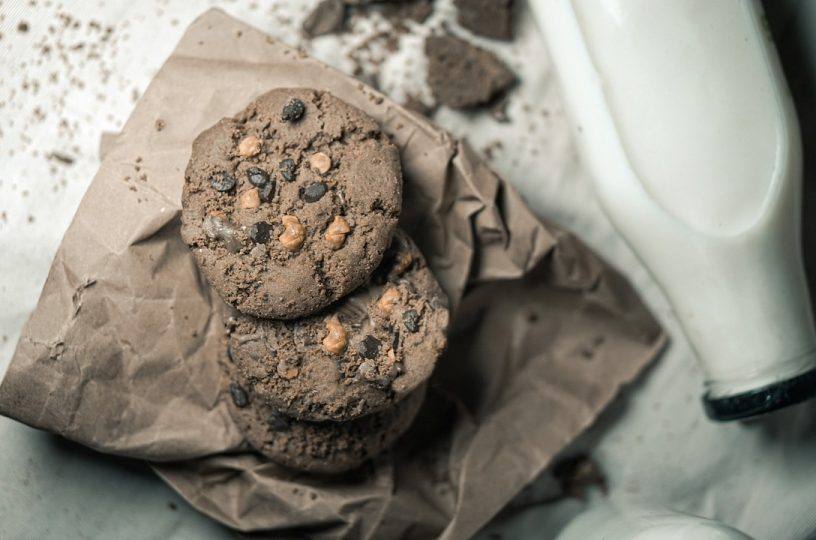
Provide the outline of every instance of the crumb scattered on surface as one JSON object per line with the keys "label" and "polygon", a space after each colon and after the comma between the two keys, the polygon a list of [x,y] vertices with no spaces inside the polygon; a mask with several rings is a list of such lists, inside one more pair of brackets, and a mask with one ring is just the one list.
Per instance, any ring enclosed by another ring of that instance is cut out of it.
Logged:
{"label": "crumb scattered on surface", "polygon": [[511,87],[516,81],[516,75],[495,54],[451,35],[429,36],[425,42],[425,51],[428,58],[427,80],[437,100],[443,104],[459,109],[475,107],[485,105]]}
{"label": "crumb scattered on surface", "polygon": [[344,27],[346,8],[343,0],[322,0],[305,19],[302,26],[304,33],[310,37],[316,37],[341,31]]}
{"label": "crumb scattered on surface", "polygon": [[49,158],[50,158],[62,164],[68,165],[72,165],[74,163],[75,159],[71,156],[67,154],[57,151],[53,151],[49,154]]}
{"label": "crumb scattered on surface", "polygon": [[428,117],[433,114],[434,108],[428,105],[420,98],[412,94],[408,94],[403,104],[405,108],[424,116]]}
{"label": "crumb scattered on surface", "polygon": [[514,4],[513,0],[455,0],[454,3],[458,11],[457,18],[458,23],[475,34],[485,37],[504,40],[509,40],[513,38],[513,10]]}
{"label": "crumb scattered on surface", "polygon": [[482,150],[483,155],[488,161],[492,161],[495,157],[495,154],[503,149],[503,144],[501,140],[495,140],[484,146]]}
{"label": "crumb scattered on surface", "polygon": [[590,489],[597,488],[605,495],[609,492],[605,475],[596,461],[586,454],[581,454],[576,456],[562,459],[554,465],[552,471],[554,476],[560,485],[562,493],[566,496],[585,500]]}

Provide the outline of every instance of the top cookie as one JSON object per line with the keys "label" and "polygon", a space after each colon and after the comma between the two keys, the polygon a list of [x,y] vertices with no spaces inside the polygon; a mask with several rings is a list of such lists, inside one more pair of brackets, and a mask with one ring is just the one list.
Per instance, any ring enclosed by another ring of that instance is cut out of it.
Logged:
{"label": "top cookie", "polygon": [[277,89],[260,96],[235,118],[225,118],[196,137],[186,172],[182,200],[182,239],[190,246],[203,273],[222,298],[243,313],[261,317],[289,319],[311,314],[340,298],[364,283],[380,262],[395,229],[401,208],[402,180],[398,152],[372,118],[330,94],[309,89]]}

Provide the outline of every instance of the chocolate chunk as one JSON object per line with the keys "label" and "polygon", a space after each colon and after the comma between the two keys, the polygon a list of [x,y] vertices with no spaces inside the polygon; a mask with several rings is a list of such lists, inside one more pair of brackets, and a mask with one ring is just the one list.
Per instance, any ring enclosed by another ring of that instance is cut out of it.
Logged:
{"label": "chocolate chunk", "polygon": [[295,178],[295,161],[291,159],[287,158],[278,164],[278,172],[280,172],[281,177],[288,182],[292,182]]}
{"label": "chocolate chunk", "polygon": [[266,420],[267,423],[272,430],[277,431],[284,431],[288,430],[290,426],[290,422],[288,418],[284,415],[276,411],[272,411],[269,415]]}
{"label": "chocolate chunk", "polygon": [[248,169],[247,174],[248,179],[251,184],[257,187],[263,187],[271,179],[268,173],[261,169],[256,167],[252,168]]}
{"label": "chocolate chunk", "polygon": [[380,376],[373,381],[375,385],[379,388],[385,390],[389,388],[391,384],[392,379],[386,376]]}
{"label": "chocolate chunk", "polygon": [[235,383],[230,383],[229,387],[229,391],[231,395],[232,399],[234,403],[237,407],[242,408],[246,407],[249,403],[249,399],[247,393],[242,387]]}
{"label": "chocolate chunk", "polygon": [[362,362],[358,368],[358,372],[359,376],[365,379],[370,380],[377,376],[376,367],[373,362],[367,360]]}
{"label": "chocolate chunk", "polygon": [[302,118],[305,112],[305,104],[300,100],[295,98],[285,105],[282,112],[281,119],[285,122],[294,122]]}
{"label": "chocolate chunk", "polygon": [[325,183],[316,182],[309,185],[301,191],[300,197],[304,202],[311,203],[317,202],[319,200],[324,196],[328,189]]}
{"label": "chocolate chunk", "polygon": [[496,39],[509,40],[513,38],[512,16],[514,0],[453,0],[459,12],[457,19],[462,26],[470,30],[475,34]]}
{"label": "chocolate chunk", "polygon": [[436,100],[452,108],[468,108],[486,104],[513,85],[516,80],[515,74],[494,54],[453,36],[429,36],[425,42],[425,51],[428,58],[427,78]]}
{"label": "chocolate chunk", "polygon": [[413,333],[417,332],[419,328],[419,316],[416,310],[408,310],[403,313],[403,324],[407,330]]}
{"label": "chocolate chunk", "polygon": [[322,0],[307,17],[303,24],[303,29],[306,35],[310,37],[315,37],[340,31],[342,29],[345,17],[345,6],[343,0]]}
{"label": "chocolate chunk", "polygon": [[295,177],[295,163],[292,159],[288,158],[283,160],[279,164],[279,171],[283,179],[288,182],[292,182]]}
{"label": "chocolate chunk", "polygon": [[260,244],[265,243],[269,240],[271,228],[271,224],[264,222],[257,222],[250,226],[249,232],[249,236],[252,241]]}
{"label": "chocolate chunk", "polygon": [[226,172],[219,172],[210,176],[209,180],[212,187],[216,190],[221,192],[225,192],[229,191],[235,187],[236,182],[233,176]]}
{"label": "chocolate chunk", "polygon": [[360,342],[358,350],[360,355],[365,358],[371,359],[375,358],[378,354],[381,343],[378,339],[371,335],[368,335]]}
{"label": "chocolate chunk", "polygon": [[275,180],[271,180],[258,189],[259,198],[263,202],[270,202],[274,198],[275,190]]}

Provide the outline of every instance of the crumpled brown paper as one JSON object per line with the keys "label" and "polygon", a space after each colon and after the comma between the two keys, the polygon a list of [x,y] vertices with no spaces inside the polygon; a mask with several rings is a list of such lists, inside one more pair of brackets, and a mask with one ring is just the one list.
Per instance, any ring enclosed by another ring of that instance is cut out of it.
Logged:
{"label": "crumpled brown paper", "polygon": [[[464,143],[343,74],[306,57],[214,9],[194,22],[139,102],[120,136],[107,140],[107,153],[56,255],[37,307],[27,324],[0,390],[1,413],[104,452],[152,461],[159,475],[202,512],[238,530],[326,538],[466,538],[475,532],[598,416],[624,383],[631,381],[665,344],[665,336],[626,282],[571,235],[537,220],[510,186],[497,177]],[[400,147],[406,179],[402,225],[416,240],[455,306],[449,352],[437,367],[429,397],[417,422],[394,450],[363,469],[342,477],[309,476],[280,468],[249,451],[226,410],[217,360],[223,355],[219,301],[204,282],[179,235],[180,193],[193,137],[222,117],[234,114],[263,91],[288,85],[325,89],[374,116]]]}

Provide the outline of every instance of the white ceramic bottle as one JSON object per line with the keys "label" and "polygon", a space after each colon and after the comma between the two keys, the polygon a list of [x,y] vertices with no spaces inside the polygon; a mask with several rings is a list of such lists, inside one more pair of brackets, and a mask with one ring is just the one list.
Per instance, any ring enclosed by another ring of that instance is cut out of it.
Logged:
{"label": "white ceramic bottle", "polygon": [[558,535],[557,540],[752,540],[749,536],[721,523],[693,516],[660,509],[646,509],[633,506],[626,506],[611,504],[603,504],[578,516]]}
{"label": "white ceramic bottle", "polygon": [[580,152],[591,172],[603,208],[666,293],[703,366],[707,378],[704,400],[709,417],[720,420],[736,419],[767,412],[811,397],[816,391],[816,337],[802,262],[800,237],[801,151],[797,121],[759,1],[749,0],[529,0],[547,42],[576,131]]}

